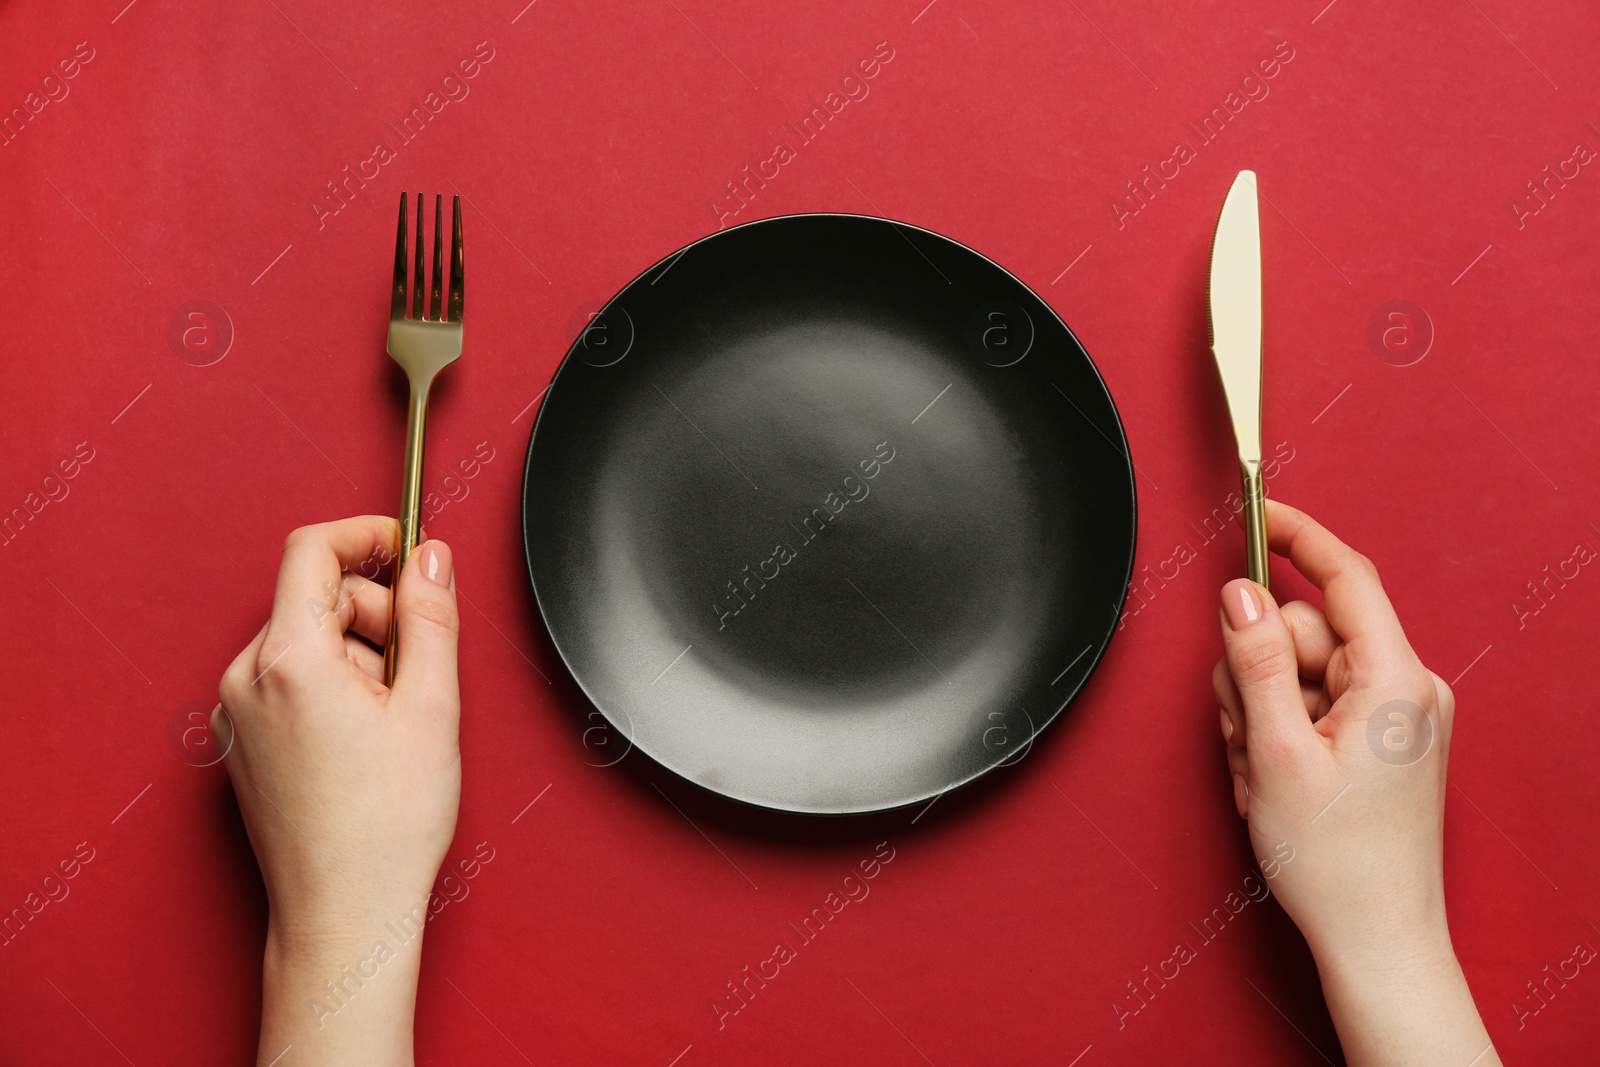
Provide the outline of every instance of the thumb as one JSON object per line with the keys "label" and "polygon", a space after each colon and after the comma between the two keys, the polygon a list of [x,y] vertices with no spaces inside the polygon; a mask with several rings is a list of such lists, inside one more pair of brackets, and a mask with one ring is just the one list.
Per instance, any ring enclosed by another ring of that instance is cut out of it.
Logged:
{"label": "thumb", "polygon": [[1298,665],[1291,631],[1269,591],[1249,579],[1237,579],[1222,588],[1222,625],[1228,668],[1239,693],[1244,712],[1247,748],[1255,755],[1271,756],[1284,742],[1297,743],[1304,740],[1312,729],[1299,685]]}
{"label": "thumb", "polygon": [[398,635],[394,690],[428,702],[443,698],[455,700],[458,694],[457,663],[459,616],[453,572],[453,556],[448,544],[430,539],[417,546],[408,559],[395,586],[395,619]]}

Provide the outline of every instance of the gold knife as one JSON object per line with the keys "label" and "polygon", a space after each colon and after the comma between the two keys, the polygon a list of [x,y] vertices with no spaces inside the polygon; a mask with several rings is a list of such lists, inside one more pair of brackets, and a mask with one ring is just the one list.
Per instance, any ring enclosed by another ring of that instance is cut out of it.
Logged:
{"label": "gold knife", "polygon": [[1268,587],[1268,557],[1265,515],[1265,494],[1261,468],[1262,450],[1262,377],[1263,373],[1259,210],[1255,172],[1245,169],[1236,176],[1222,208],[1213,244],[1209,284],[1209,303],[1212,347],[1226,396],[1237,446],[1244,497],[1248,577],[1262,586]]}

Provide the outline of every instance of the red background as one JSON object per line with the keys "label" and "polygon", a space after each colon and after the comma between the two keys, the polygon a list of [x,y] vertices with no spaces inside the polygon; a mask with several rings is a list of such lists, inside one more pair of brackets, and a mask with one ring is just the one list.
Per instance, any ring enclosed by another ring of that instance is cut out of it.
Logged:
{"label": "red background", "polygon": [[[16,908],[82,840],[96,856],[0,953],[0,1059],[7,1063],[247,1062],[254,1046],[265,901],[223,769],[186,765],[167,737],[264,620],[283,537],[295,525],[396,507],[403,426],[402,379],[383,352],[395,200],[400,189],[465,193],[470,283],[466,351],[433,398],[427,486],[486,441],[495,457],[428,526],[456,548],[461,591],[464,797],[453,862],[487,840],[496,856],[431,925],[417,1016],[421,1063],[882,1063],[1339,1062],[1310,957],[1275,903],[1252,905],[1120,1030],[1113,1003],[1252,869],[1243,828],[1233,812],[1208,674],[1218,654],[1215,590],[1243,566],[1238,531],[1204,545],[1193,528],[1236,487],[1226,416],[1206,345],[1204,298],[1211,231],[1230,179],[1243,166],[1260,173],[1266,289],[1266,444],[1293,448],[1272,487],[1376,559],[1418,652],[1459,694],[1447,828],[1447,880],[1457,947],[1486,1022],[1508,1063],[1575,1062],[1591,1049],[1600,978],[1584,971],[1520,1027],[1512,1005],[1543,968],[1600,939],[1594,814],[1600,802],[1590,678],[1600,578],[1587,567],[1520,618],[1514,600],[1583,542],[1600,549],[1593,294],[1600,173],[1590,164],[1521,220],[1510,204],[1581,141],[1600,148],[1596,21],[1581,2],[1522,9],[1505,1],[1007,5],[979,0],[718,6],[703,0],[406,5],[259,0],[235,4],[0,4],[0,108],[16,108],[81,40],[95,57],[1,149],[6,386],[0,396],[1,508],[23,506],[82,441],[94,458],[0,550],[5,675],[0,908]],[[947,234],[998,260],[1042,293],[1083,338],[1118,402],[1141,474],[1139,567],[1156,567],[1186,540],[1199,554],[1128,620],[1083,697],[1023,761],[925,812],[821,823],[734,810],[634,756],[603,770],[583,742],[586,709],[541,629],[522,563],[518,493],[532,409],[586,313],[656,259],[717,228],[713,201],[883,40],[895,58],[736,218],[819,210],[885,214]],[[884,840],[896,851],[870,888],[720,1031],[711,1004]],[[320,228],[309,201],[372,146],[482,40],[495,56],[414,141]],[[223,307],[236,334],[224,359],[199,368],[177,357],[166,336],[175,309],[200,298]],[[1373,311],[1400,298],[1424,308],[1436,336],[1420,363],[1393,367],[1367,340]],[[1210,145],[1188,130],[1283,40],[1295,55]],[[1113,200],[1183,138],[1198,155],[1120,227]]]}

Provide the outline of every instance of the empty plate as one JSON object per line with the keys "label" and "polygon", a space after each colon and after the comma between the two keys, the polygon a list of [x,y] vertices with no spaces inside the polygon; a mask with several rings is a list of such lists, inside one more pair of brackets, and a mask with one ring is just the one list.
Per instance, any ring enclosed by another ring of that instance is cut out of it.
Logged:
{"label": "empty plate", "polygon": [[558,652],[595,707],[640,751],[699,786],[756,806],[842,815],[927,801],[1021,756],[1087,680],[1115,630],[1131,576],[1136,530],[1134,476],[1120,419],[1099,373],[1063,321],[1019,280],[981,254],[926,230],[877,218],[820,213],[756,221],[697,241],[634,279],[593,319],[562,362],[536,420],[527,458],[523,502],[525,549],[538,604]]}

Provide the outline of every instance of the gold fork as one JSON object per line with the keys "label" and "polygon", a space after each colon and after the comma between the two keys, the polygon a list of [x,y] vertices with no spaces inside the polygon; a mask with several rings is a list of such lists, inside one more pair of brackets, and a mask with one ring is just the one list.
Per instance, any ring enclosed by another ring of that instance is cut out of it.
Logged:
{"label": "gold fork", "polygon": [[[408,374],[410,389],[401,509],[401,539],[393,576],[396,582],[418,540],[426,413],[429,393],[437,372],[460,357],[463,333],[463,244],[460,196],[454,197],[448,306],[442,305],[444,285],[442,195],[436,195],[431,292],[428,313],[424,315],[423,195],[418,193],[413,285],[409,310],[407,300],[407,217],[406,193],[401,194],[387,351]],[[394,623],[394,602],[391,594],[389,639],[385,655],[384,684],[393,685],[397,656],[397,629]]]}

